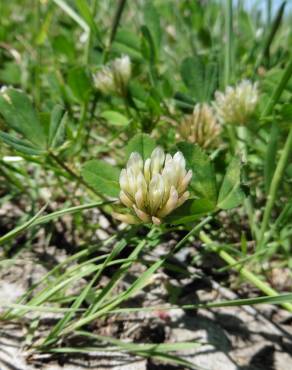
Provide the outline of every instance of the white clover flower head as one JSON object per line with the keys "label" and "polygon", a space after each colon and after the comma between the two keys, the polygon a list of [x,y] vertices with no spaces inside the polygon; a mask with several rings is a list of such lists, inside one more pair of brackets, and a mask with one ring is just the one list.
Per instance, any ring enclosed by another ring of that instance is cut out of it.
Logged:
{"label": "white clover flower head", "polygon": [[111,93],[115,91],[115,84],[114,77],[112,71],[108,66],[105,66],[93,76],[95,85],[96,88],[102,92],[102,93],[107,94]]}
{"label": "white clover flower head", "polygon": [[213,108],[204,102],[203,104],[196,104],[192,114],[185,117],[182,122],[178,128],[179,134],[178,132],[179,137],[190,142],[197,144],[203,148],[207,148],[214,147],[218,144],[219,140],[219,136],[221,132],[221,126],[218,121]]}
{"label": "white clover flower head", "polygon": [[124,94],[124,92],[125,92],[131,76],[132,70],[131,61],[129,57],[130,56],[124,55],[123,56],[112,61],[111,66],[111,67],[116,88],[120,94]]}
{"label": "white clover flower head", "polygon": [[242,125],[246,124],[251,115],[254,113],[257,103],[258,103],[259,95],[257,83],[253,83],[248,80],[242,80],[237,86],[233,87],[227,87],[224,93],[217,91],[215,94],[215,101],[214,106],[221,122],[231,124],[238,125]]}
{"label": "white clover flower head", "polygon": [[152,153],[150,158],[148,158],[144,161],[139,153],[133,152],[130,156],[125,169],[122,169],[119,182],[121,190],[120,193],[120,202],[131,210],[133,214],[113,214],[118,219],[127,223],[137,223],[141,222],[159,224],[161,223],[163,218],[169,214],[175,209],[183,204],[188,199],[190,194],[187,189],[192,177],[192,171],[185,168],[186,164],[185,159],[182,153],[178,151],[173,157],[169,154],[165,154],[161,147],[157,147]]}
{"label": "white clover flower head", "polygon": [[129,56],[125,55],[123,57],[117,58],[108,64],[102,67],[103,68],[94,75],[94,80],[96,88],[100,90],[102,93],[107,94],[116,92],[121,95],[124,95],[131,75],[131,69],[132,71],[131,62]]}

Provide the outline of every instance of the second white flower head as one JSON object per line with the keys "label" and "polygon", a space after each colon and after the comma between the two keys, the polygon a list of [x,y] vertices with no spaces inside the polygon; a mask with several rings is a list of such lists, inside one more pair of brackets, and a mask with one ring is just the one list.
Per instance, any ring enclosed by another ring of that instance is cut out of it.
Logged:
{"label": "second white flower head", "polygon": [[242,125],[246,124],[249,118],[254,112],[259,98],[259,94],[258,90],[257,83],[253,83],[248,80],[244,80],[234,87],[227,86],[225,93],[217,91],[215,94],[215,101],[214,105],[220,120],[223,123],[228,123],[236,125]]}

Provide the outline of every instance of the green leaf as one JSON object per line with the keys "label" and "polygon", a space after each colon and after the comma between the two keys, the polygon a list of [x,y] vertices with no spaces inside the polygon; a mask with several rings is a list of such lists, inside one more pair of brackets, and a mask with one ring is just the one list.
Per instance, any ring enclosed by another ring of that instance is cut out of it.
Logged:
{"label": "green leaf", "polygon": [[188,57],[184,59],[181,65],[181,69],[180,73],[183,81],[188,88],[193,97],[194,97],[199,101],[207,101],[211,99],[217,85],[217,81],[218,69],[217,63],[211,62],[206,62],[205,58],[201,56],[196,56],[194,57]]}
{"label": "green leaf", "polygon": [[154,139],[152,139],[149,135],[142,133],[140,133],[136,135],[131,139],[126,147],[126,152],[127,158],[129,157],[132,152],[137,152],[142,156],[143,160],[149,158],[152,152],[156,146],[156,143]]}
{"label": "green leaf", "polygon": [[177,148],[182,152],[186,160],[187,165],[187,169],[191,169],[193,172],[192,180],[190,186],[191,190],[193,190],[194,194],[200,198],[208,199],[211,204],[215,205],[217,200],[217,196],[216,179],[214,170],[213,165],[210,160],[207,154],[197,145],[185,142],[181,142],[177,144]]}
{"label": "green leaf", "polygon": [[53,110],[51,116],[49,129],[48,146],[51,148],[59,147],[63,142],[64,140],[65,131],[65,127],[67,116],[62,106],[58,105],[56,105]]}
{"label": "green leaf", "polygon": [[85,69],[84,67],[75,67],[69,71],[68,78],[67,82],[76,100],[81,103],[87,100],[92,87],[91,82],[89,75]]}
{"label": "green leaf", "polygon": [[62,0],[53,0],[54,3],[58,6],[72,19],[87,33],[89,32],[89,28],[87,24],[82,17],[79,16],[76,11],[67,4],[66,1]]}
{"label": "green leaf", "polygon": [[114,197],[118,197],[120,192],[119,179],[120,171],[118,168],[111,165],[103,161],[99,160],[91,160],[84,165],[81,172],[83,177],[86,182],[100,193],[109,196]]}
{"label": "green leaf", "polygon": [[129,119],[122,114],[118,112],[114,111],[104,111],[103,113],[102,111],[101,117],[102,117],[109,122],[108,123],[114,126],[127,126],[129,122]]}
{"label": "green leaf", "polygon": [[205,75],[204,64],[200,57],[189,57],[184,59],[181,65],[181,69],[180,73],[184,83],[188,87],[191,92],[198,100],[202,100],[203,94],[205,88],[204,83],[204,73]]}
{"label": "green leaf", "polygon": [[194,221],[200,218],[204,215],[215,210],[214,202],[210,202],[209,199],[202,198],[200,199],[190,199],[186,201],[183,205],[172,212],[165,220],[168,224],[169,223],[173,225],[189,223]]}
{"label": "green leaf", "polygon": [[76,55],[75,52],[75,47],[73,41],[69,37],[69,35],[65,35],[61,34],[62,35],[56,35],[51,41],[53,50],[56,55],[64,57],[65,56],[67,60],[74,60]]}
{"label": "green leaf", "polygon": [[129,30],[125,28],[120,28],[117,32],[115,39],[112,46],[112,49],[117,52],[122,54],[126,54],[130,56],[132,60],[142,61],[142,58],[140,50],[140,39],[137,34],[131,30]]}
{"label": "green leaf", "polygon": [[43,45],[45,41],[47,38],[50,26],[53,18],[54,12],[53,8],[49,10],[46,15],[42,21],[42,25],[37,35],[36,40],[35,40],[37,45]]}
{"label": "green leaf", "polygon": [[27,95],[20,91],[13,88],[8,88],[1,92],[0,97],[0,112],[5,119],[8,125],[16,131],[23,135],[26,139],[32,143],[38,148],[46,149],[46,136],[45,131],[36,113],[30,100]]}
{"label": "green leaf", "polygon": [[6,133],[0,131],[0,139],[4,141],[5,143],[13,148],[19,152],[27,155],[31,155],[35,156],[36,155],[40,155],[44,153],[44,151],[38,149],[32,146],[26,141],[16,138],[13,136]]}
{"label": "green leaf", "polygon": [[2,61],[1,65],[0,76],[1,84],[14,85],[21,85],[22,73],[20,65],[15,62],[6,62]]}
{"label": "green leaf", "polygon": [[155,63],[157,55],[157,51],[156,50],[154,41],[152,37],[152,35],[148,27],[147,26],[143,26],[142,25],[141,30],[143,36],[141,46],[141,51],[145,59],[149,60],[151,64],[151,66]]}
{"label": "green leaf", "polygon": [[155,44],[156,55],[158,55],[160,48],[162,33],[160,23],[160,17],[158,12],[153,3],[154,2],[147,2],[146,4],[145,2],[144,13],[144,19],[145,23],[151,34],[153,40],[154,46]]}
{"label": "green leaf", "polygon": [[97,27],[88,4],[87,0],[76,0],[76,5],[79,11],[83,18],[91,29],[96,33],[97,33]]}
{"label": "green leaf", "polygon": [[72,207],[59,210],[43,216],[40,216],[43,210],[43,209],[38,212],[35,216],[28,221],[21,225],[13,229],[6,234],[0,237],[0,245],[1,245],[12,239],[17,235],[22,232],[36,225],[37,225],[49,222],[63,216],[64,215],[77,213],[86,210],[98,207],[108,203],[109,202],[102,202],[98,201],[100,202],[95,202]]}
{"label": "green leaf", "polygon": [[244,193],[241,188],[240,185],[241,164],[239,158],[234,158],[231,162],[227,169],[227,171],[224,177],[219,193],[217,206],[221,209],[230,209],[236,207],[241,203],[244,198]]}

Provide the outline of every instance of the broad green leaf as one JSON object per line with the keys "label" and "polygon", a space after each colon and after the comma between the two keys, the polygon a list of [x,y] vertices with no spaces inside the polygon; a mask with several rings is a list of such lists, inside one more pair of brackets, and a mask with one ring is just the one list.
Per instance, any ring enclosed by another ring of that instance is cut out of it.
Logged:
{"label": "broad green leaf", "polygon": [[129,121],[129,119],[122,114],[118,112],[114,111],[104,111],[103,113],[102,111],[101,117],[102,117],[108,121],[108,123],[114,126],[124,126],[128,125]]}
{"label": "broad green leaf", "polygon": [[91,81],[89,76],[87,72],[84,67],[77,67],[70,70],[68,75],[68,79],[67,81],[71,91],[72,91],[73,95],[77,101],[82,102],[83,102],[87,100],[92,87]]}
{"label": "broad green leaf", "polygon": [[140,48],[140,40],[137,34],[137,33],[132,30],[125,28],[120,28],[117,33],[115,38],[115,42],[121,43],[134,50],[137,52],[139,52]]}
{"label": "broad green leaf", "polygon": [[126,147],[126,154],[128,158],[132,152],[137,152],[141,155],[144,160],[150,157],[150,156],[152,152],[156,146],[156,143],[154,139],[152,139],[149,135],[142,133],[140,133],[136,135],[131,139]]}
{"label": "broad green leaf", "polygon": [[15,62],[6,61],[8,62],[6,62],[2,61],[0,72],[0,79],[2,84],[13,85],[19,85],[21,84],[22,76],[21,66]]}
{"label": "broad green leaf", "polygon": [[45,131],[38,117],[30,100],[26,94],[20,91],[13,88],[8,88],[1,92],[0,97],[0,114],[2,114],[6,121],[8,125],[16,131],[23,135],[26,139],[32,143],[38,148],[46,149],[46,138]]}
{"label": "broad green leaf", "polygon": [[219,193],[217,207],[221,209],[230,209],[238,206],[242,202],[244,197],[244,193],[240,187],[241,173],[241,164],[239,158],[234,158],[231,162],[227,169],[227,171],[224,177]]}
{"label": "broad green leaf", "polygon": [[75,56],[75,46],[72,40],[73,39],[70,39],[69,35],[65,35],[61,34],[60,35],[56,35],[51,41],[54,52],[57,55],[62,55],[63,59],[65,55],[68,60],[74,60]]}
{"label": "broad green leaf", "polygon": [[131,96],[135,99],[136,104],[140,104],[141,106],[141,103],[145,104],[149,95],[142,84],[137,81],[130,81],[129,87]]}
{"label": "broad green leaf", "polygon": [[204,82],[204,75],[205,73],[204,64],[199,56],[195,57],[189,57],[183,60],[180,73],[184,83],[189,89],[193,96],[199,100],[203,100],[204,90],[205,89]]}
{"label": "broad green leaf", "polygon": [[205,214],[211,212],[215,210],[214,202],[210,202],[209,199],[205,199],[201,198],[202,199],[190,199],[186,201],[183,205],[172,212],[165,220],[165,222],[175,225],[179,224],[183,224],[195,221]]}
{"label": "broad green leaf", "polygon": [[193,190],[194,194],[200,198],[208,199],[211,204],[215,205],[217,200],[217,196],[216,181],[214,169],[212,164],[207,154],[197,145],[185,142],[177,143],[177,148],[182,152],[186,160],[187,165],[187,169],[191,169],[193,172],[192,180],[190,186],[191,190]]}
{"label": "broad green leaf", "polygon": [[109,196],[114,197],[118,197],[120,191],[119,180],[120,170],[116,167],[109,164],[104,161],[98,160],[91,160],[84,165],[82,171],[82,175],[85,181],[100,193]]}
{"label": "broad green leaf", "polygon": [[181,76],[185,84],[188,88],[191,94],[199,101],[209,101],[212,97],[217,85],[218,67],[216,63],[212,62],[207,62],[202,56],[198,56],[190,57],[184,59],[181,65]]}

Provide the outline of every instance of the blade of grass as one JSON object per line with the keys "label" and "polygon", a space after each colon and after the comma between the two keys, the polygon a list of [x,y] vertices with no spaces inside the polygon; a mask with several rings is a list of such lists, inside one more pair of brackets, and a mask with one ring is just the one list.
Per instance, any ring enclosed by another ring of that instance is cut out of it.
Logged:
{"label": "blade of grass", "polygon": [[0,238],[0,245],[12,239],[20,233],[27,230],[32,227],[39,224],[45,223],[62,216],[67,214],[71,214],[100,206],[111,203],[110,201],[106,202],[95,202],[79,206],[72,207],[62,210],[57,211],[47,215],[40,217],[39,216],[43,211],[46,207],[42,208],[32,219],[21,225],[15,228]]}
{"label": "blade of grass", "polygon": [[25,231],[30,228],[43,212],[46,209],[47,205],[47,204],[37,212],[35,216],[34,216],[29,220],[23,224],[15,228],[4,235],[5,236],[0,237],[0,245],[1,245],[10,240],[14,238],[19,234]]}
{"label": "blade of grass", "polygon": [[81,293],[74,302],[72,306],[73,311],[66,314],[57,324],[51,331],[45,340],[45,344],[49,343],[56,338],[66,325],[73,317],[75,312],[77,312],[83,301],[84,301],[93,285],[96,283],[104,270],[110,263],[124,248],[127,244],[125,240],[120,240],[112,250],[112,251],[107,257],[95,275],[91,280],[86,286]]}
{"label": "blade of grass", "polygon": [[[126,261],[121,267],[115,274],[109,283],[101,292],[96,298],[94,303],[92,305],[82,317],[74,323],[73,323],[62,331],[62,334],[67,334],[79,328],[97,318],[103,315],[107,310],[106,308],[102,307],[99,309],[102,304],[125,274],[131,266],[132,261]],[[129,259],[137,258],[138,255],[142,249],[146,245],[146,241],[144,240],[139,243],[134,250],[130,255]],[[119,298],[118,302],[119,304],[121,300]],[[115,306],[112,302],[111,305]],[[108,308],[108,305],[104,306]]]}
{"label": "blade of grass", "polygon": [[79,14],[74,11],[64,0],[53,0],[54,3],[59,7],[72,19],[88,34],[90,29],[87,23],[85,22],[83,18],[79,16]]}
{"label": "blade of grass", "polygon": [[270,51],[271,45],[275,37],[277,32],[281,25],[282,19],[284,14],[284,10],[286,5],[286,1],[284,1],[280,6],[275,17],[272,27],[269,27],[269,31],[263,45],[262,52],[259,57],[257,63],[256,61],[255,72],[256,72],[258,68],[261,64],[263,61],[265,57],[266,59],[266,63],[268,68],[269,67],[270,57]]}
{"label": "blade of grass", "polygon": [[[241,265],[236,264],[237,261],[229,254],[224,250],[221,249],[220,246],[215,243],[203,232],[201,232],[200,235],[201,240],[205,243],[216,253],[229,265],[234,265],[235,271],[236,269],[243,278],[244,278],[260,290],[269,296],[279,296],[278,292],[272,288],[266,283],[261,280],[254,274],[245,268]],[[288,303],[282,303],[282,307],[291,312],[292,312],[292,304]]]}
{"label": "blade of grass", "polygon": [[272,113],[274,107],[277,103],[281,95],[289,81],[291,77],[292,73],[292,59],[291,59],[286,68],[281,79],[278,84],[275,88],[271,96],[271,97],[264,108],[261,114],[261,120],[268,116]]}
{"label": "blade of grass", "polygon": [[182,351],[192,349],[201,346],[201,343],[195,341],[193,342],[187,342],[165,343],[156,343],[152,344],[144,343],[131,343],[110,337],[95,334],[83,331],[76,331],[76,335],[84,336],[102,342],[112,344],[122,349],[129,351],[156,351],[163,352]]}
{"label": "blade of grass", "polygon": [[109,314],[126,314],[138,312],[166,311],[177,310],[185,310],[206,309],[210,308],[231,307],[248,306],[252,305],[267,304],[274,304],[278,305],[289,304],[292,302],[292,293],[287,293],[274,296],[262,296],[254,298],[248,298],[232,300],[206,303],[189,304],[185,305],[170,306],[160,305],[162,306],[137,307],[132,307],[116,309],[110,311]]}
{"label": "blade of grass", "polygon": [[[85,313],[82,318],[65,329],[62,334],[67,334],[104,315],[118,305],[133,296],[137,292],[143,289],[148,282],[155,271],[160,267],[161,267],[166,260],[173,252],[177,250],[193,235],[202,229],[203,226],[211,220],[211,216],[207,216],[202,222],[197,225],[179,242],[176,245],[165,257],[157,261],[144,272],[126,291],[121,293],[111,301],[103,306],[101,305],[105,298],[117,283],[124,275],[130,266],[126,266],[117,272],[117,276],[113,278],[106,289],[101,292],[101,296],[96,299],[96,303],[93,307],[89,309],[88,313]],[[133,252],[137,255],[144,246],[146,240],[141,241]],[[149,238],[155,230],[153,227],[148,236]]]}

